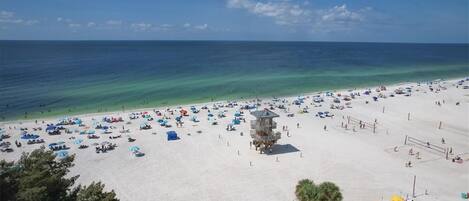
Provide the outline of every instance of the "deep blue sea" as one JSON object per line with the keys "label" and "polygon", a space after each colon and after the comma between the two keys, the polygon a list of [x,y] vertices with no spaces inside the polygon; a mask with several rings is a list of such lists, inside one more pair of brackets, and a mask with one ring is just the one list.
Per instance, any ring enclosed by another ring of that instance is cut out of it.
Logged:
{"label": "deep blue sea", "polygon": [[372,43],[312,42],[256,42],[222,41],[0,41],[0,120],[32,118],[117,110],[144,107],[153,107],[202,102],[213,100],[240,99],[256,97],[278,96],[299,94],[307,92],[411,81],[420,81],[469,76],[469,44],[418,44]]}

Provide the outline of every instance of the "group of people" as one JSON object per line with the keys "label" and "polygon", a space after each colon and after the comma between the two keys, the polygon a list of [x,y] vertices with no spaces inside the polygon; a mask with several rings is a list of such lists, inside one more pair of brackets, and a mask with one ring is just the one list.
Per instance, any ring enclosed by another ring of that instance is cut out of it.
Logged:
{"label": "group of people", "polygon": [[116,144],[112,144],[110,143],[106,145],[104,144],[100,145],[102,146],[97,146],[95,147],[96,153],[102,153],[100,152],[104,153],[108,151],[108,150],[112,150],[116,147],[118,146]]}

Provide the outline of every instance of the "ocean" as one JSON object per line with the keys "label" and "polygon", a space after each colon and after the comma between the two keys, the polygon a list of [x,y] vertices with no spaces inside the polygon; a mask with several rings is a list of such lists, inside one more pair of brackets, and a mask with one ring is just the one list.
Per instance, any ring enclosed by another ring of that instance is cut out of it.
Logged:
{"label": "ocean", "polygon": [[27,119],[52,116],[67,116],[91,112],[102,112],[126,109],[196,103],[218,100],[244,99],[248,98],[295,95],[309,92],[396,83],[408,81],[424,81],[469,76],[469,44],[425,44],[379,43],[315,42],[259,42],[225,41],[0,41],[0,120]]}

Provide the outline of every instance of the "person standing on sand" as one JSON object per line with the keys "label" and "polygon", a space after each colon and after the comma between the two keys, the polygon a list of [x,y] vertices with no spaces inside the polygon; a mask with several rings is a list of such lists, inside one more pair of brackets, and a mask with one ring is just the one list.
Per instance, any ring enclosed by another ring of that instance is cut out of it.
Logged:
{"label": "person standing on sand", "polygon": [[324,125],[324,131],[327,131],[327,127],[328,126]]}
{"label": "person standing on sand", "polygon": [[297,124],[297,128],[299,128],[300,124],[298,122]]}

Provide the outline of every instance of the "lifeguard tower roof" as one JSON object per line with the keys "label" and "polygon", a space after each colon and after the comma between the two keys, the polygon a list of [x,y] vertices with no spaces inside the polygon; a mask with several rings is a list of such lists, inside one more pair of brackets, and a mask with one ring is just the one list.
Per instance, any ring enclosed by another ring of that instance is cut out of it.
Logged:
{"label": "lifeguard tower roof", "polygon": [[257,118],[272,118],[279,117],[279,115],[267,109],[263,109],[265,110],[259,110],[251,112],[250,114],[256,117]]}

